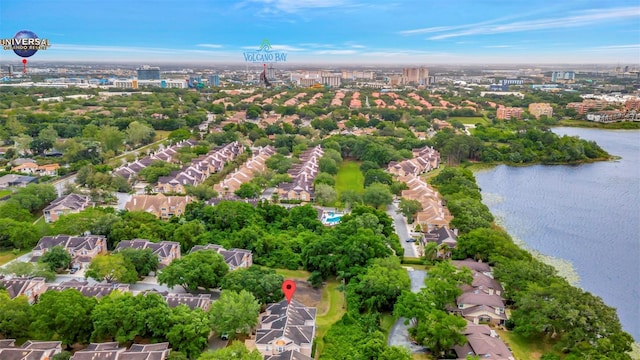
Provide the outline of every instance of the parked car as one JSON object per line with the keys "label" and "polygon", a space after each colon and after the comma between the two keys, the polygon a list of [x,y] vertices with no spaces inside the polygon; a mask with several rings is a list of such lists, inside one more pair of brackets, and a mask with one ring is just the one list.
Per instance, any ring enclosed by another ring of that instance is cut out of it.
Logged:
{"label": "parked car", "polygon": [[73,268],[71,269],[70,269],[69,273],[71,274],[75,274],[78,270],[77,268]]}
{"label": "parked car", "polygon": [[408,242],[416,242],[416,239],[414,238],[409,238],[404,241]]}
{"label": "parked car", "polygon": [[229,340],[229,334],[227,333],[222,333],[220,336],[221,339],[224,340]]}

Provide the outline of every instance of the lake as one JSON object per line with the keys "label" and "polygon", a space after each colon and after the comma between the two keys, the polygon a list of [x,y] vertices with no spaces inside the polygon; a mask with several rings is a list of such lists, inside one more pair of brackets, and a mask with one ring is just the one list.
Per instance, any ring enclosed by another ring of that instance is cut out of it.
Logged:
{"label": "lake", "polygon": [[636,341],[640,341],[640,130],[611,130],[568,128],[554,128],[554,132],[560,135],[569,135],[595,141],[610,154],[622,157],[618,160],[577,165],[537,165],[525,167],[513,167],[502,165],[474,173],[482,190],[483,201],[496,217],[496,221],[508,231],[516,242],[533,252],[547,256],[547,260],[556,266],[565,277],[585,290],[601,297],[607,304],[616,308],[624,329],[632,335]]}

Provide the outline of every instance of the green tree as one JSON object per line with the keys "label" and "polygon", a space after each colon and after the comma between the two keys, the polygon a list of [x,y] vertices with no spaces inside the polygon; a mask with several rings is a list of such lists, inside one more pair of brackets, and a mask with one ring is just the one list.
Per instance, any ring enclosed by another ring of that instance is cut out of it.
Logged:
{"label": "green tree", "polygon": [[29,327],[33,320],[32,311],[32,307],[28,302],[27,296],[19,296],[13,299],[11,299],[7,291],[3,289],[0,289],[0,333],[5,339],[16,338],[27,338],[29,334]]}
{"label": "green tree", "polygon": [[89,337],[93,330],[91,319],[91,314],[97,302],[95,298],[83,296],[80,292],[74,289],[68,289],[61,291],[48,291],[41,295],[39,300],[33,307],[33,317],[34,321],[31,325],[31,329],[36,338],[43,339],[58,339],[69,347],[76,343],[85,343],[89,341]]}
{"label": "green tree", "polygon": [[335,180],[333,175],[326,173],[322,173],[322,172],[318,174],[314,180],[314,186],[316,186],[320,184],[325,184],[330,186],[334,186],[335,184]]}
{"label": "green tree", "polygon": [[121,254],[124,259],[129,262],[134,266],[135,270],[139,277],[148,276],[150,272],[155,272],[158,270],[159,260],[157,255],[153,254],[152,250],[148,248],[144,249],[126,248],[119,251],[118,253]]}
{"label": "green tree", "polygon": [[250,183],[245,183],[241,184],[239,189],[234,192],[235,195],[241,198],[256,198],[261,194],[261,190],[260,187],[254,184]]}
{"label": "green tree", "polygon": [[340,201],[347,207],[352,207],[354,206],[362,203],[362,194],[354,190],[350,189],[345,189],[340,195]]}
{"label": "green tree", "polygon": [[422,210],[422,206],[420,202],[416,200],[402,198],[399,203],[399,209],[402,214],[407,218],[409,223],[413,223],[414,217],[418,211]]}
{"label": "green tree", "polygon": [[333,175],[336,175],[338,172],[338,166],[335,160],[331,158],[323,156],[318,162],[319,166],[319,171]]}
{"label": "green tree", "polygon": [[410,291],[410,280],[407,271],[402,267],[398,258],[394,256],[390,257],[372,260],[371,265],[367,267],[366,272],[351,280],[348,286],[348,290],[354,292],[359,298],[361,303],[361,307],[369,311],[379,311],[379,312],[392,310],[394,304],[403,291]]}
{"label": "green tree", "polygon": [[55,273],[49,269],[46,265],[40,263],[22,262],[13,262],[3,267],[5,268],[0,268],[0,273],[7,274],[13,274],[18,277],[43,277],[47,281],[52,281],[55,277]]}
{"label": "green tree", "polygon": [[324,184],[317,184],[314,189],[315,201],[319,204],[325,206],[333,205],[337,199],[337,194],[335,190],[332,186]]}
{"label": "green tree", "polygon": [[90,277],[98,281],[102,281],[104,280],[110,283],[115,281],[121,283],[134,283],[139,279],[135,268],[133,264],[125,258],[122,254],[116,253],[117,254],[105,255],[99,255],[93,258],[85,273],[85,278]]}
{"label": "green tree", "polygon": [[130,123],[125,132],[126,134],[126,140],[128,144],[132,147],[136,147],[140,145],[148,144],[152,142],[155,135],[155,131],[149,126],[143,123],[136,121]]}
{"label": "green tree", "polygon": [[169,328],[166,334],[166,338],[174,349],[185,354],[188,358],[193,359],[200,354],[207,344],[207,340],[211,331],[207,314],[202,309],[198,308],[191,310],[185,305],[180,305],[172,309],[168,318]]}
{"label": "green tree", "polygon": [[22,222],[13,220],[9,218],[0,218],[0,248],[9,248],[26,249],[34,247],[40,238],[40,235],[38,231],[31,222]]}
{"label": "green tree", "polygon": [[230,272],[224,276],[220,286],[223,290],[228,290],[238,292],[244,290],[250,292],[262,304],[277,302],[284,298],[281,288],[284,277],[278,274],[272,269],[259,267],[255,265],[245,269],[240,269]]}
{"label": "green tree", "polygon": [[459,316],[449,314],[444,311],[435,309],[431,309],[424,317],[418,320],[416,326],[409,329],[409,332],[416,341],[430,349],[432,353],[439,357],[447,350],[456,345],[462,345],[466,343],[466,338],[462,332],[466,327],[467,321]]}
{"label": "green tree", "polygon": [[409,360],[413,359],[410,351],[406,348],[399,346],[392,346],[387,348],[379,355],[378,360]]}
{"label": "green tree", "polygon": [[24,208],[32,212],[42,209],[49,203],[57,198],[57,192],[54,186],[50,184],[30,184],[25,187],[17,190],[12,196],[9,201],[15,203]]}
{"label": "green tree", "polygon": [[44,255],[38,260],[47,266],[50,270],[56,272],[60,271],[69,267],[72,260],[71,255],[61,246],[55,246],[46,252],[45,251]]}
{"label": "green tree", "polygon": [[228,266],[225,262],[223,256],[212,250],[205,250],[191,253],[173,261],[171,264],[163,269],[158,276],[158,282],[172,288],[177,285],[181,285],[186,289],[193,291],[199,288],[212,289],[218,287],[222,279],[228,273]]}
{"label": "green tree", "polygon": [[374,183],[379,183],[388,185],[392,185],[392,177],[389,173],[382,169],[370,169],[365,173],[364,178],[364,186],[366,187]]}
{"label": "green tree", "polygon": [[97,140],[100,141],[103,152],[112,151],[117,154],[123,145],[124,134],[117,128],[113,126],[105,126],[100,129],[98,133]]}
{"label": "green tree", "polygon": [[208,351],[202,354],[198,358],[198,360],[261,360],[264,358],[259,351],[255,350],[250,352],[242,341],[233,341],[231,345],[214,351]]}
{"label": "green tree", "polygon": [[365,188],[363,195],[363,200],[366,204],[371,206],[377,208],[391,204],[393,200],[393,196],[389,190],[388,186],[378,183],[372,183],[369,187]]}
{"label": "green tree", "polygon": [[186,186],[186,195],[194,196],[200,200],[206,201],[218,196],[218,194],[212,187],[205,184],[201,184],[194,186]]}
{"label": "green tree", "polygon": [[[0,205],[0,219],[10,219],[19,222],[33,222],[32,216],[29,211],[25,209],[18,204],[14,202],[6,202]],[[5,246],[0,245],[1,248]]]}
{"label": "green tree", "polygon": [[211,328],[219,334],[226,333],[232,334],[237,333],[248,334],[257,323],[260,310],[260,305],[251,292],[241,290],[239,293],[231,290],[223,290],[218,300],[212,304],[209,311]]}

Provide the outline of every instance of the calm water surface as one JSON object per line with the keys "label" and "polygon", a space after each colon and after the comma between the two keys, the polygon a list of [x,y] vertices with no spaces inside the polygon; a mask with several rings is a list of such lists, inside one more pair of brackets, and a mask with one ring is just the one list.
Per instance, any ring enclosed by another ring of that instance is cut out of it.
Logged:
{"label": "calm water surface", "polygon": [[611,154],[621,156],[620,160],[571,166],[566,165],[518,167],[500,166],[487,170],[481,170],[475,174],[483,195],[483,200],[506,230],[517,240],[524,242],[524,246],[535,252],[565,260],[559,264],[562,272],[563,263],[577,272],[578,286],[603,298],[607,304],[616,307],[624,329],[632,335],[636,341],[640,341],[640,130],[610,130],[567,128],[557,128],[553,131],[560,135],[569,135],[595,141]]}

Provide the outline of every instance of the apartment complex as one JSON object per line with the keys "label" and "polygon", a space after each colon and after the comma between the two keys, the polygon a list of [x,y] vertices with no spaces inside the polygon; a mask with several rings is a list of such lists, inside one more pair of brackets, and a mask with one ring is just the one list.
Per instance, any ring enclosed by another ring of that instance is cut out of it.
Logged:
{"label": "apartment complex", "polygon": [[523,109],[518,107],[505,107],[501,105],[497,108],[496,118],[501,120],[520,119],[522,115],[523,111]]}
{"label": "apartment complex", "polygon": [[530,103],[528,109],[529,113],[537,119],[541,117],[542,116],[552,117],[553,113],[553,109],[549,103]]}
{"label": "apartment complex", "polygon": [[421,67],[419,68],[403,68],[401,80],[402,84],[406,85],[429,86],[429,71],[427,68]]}

